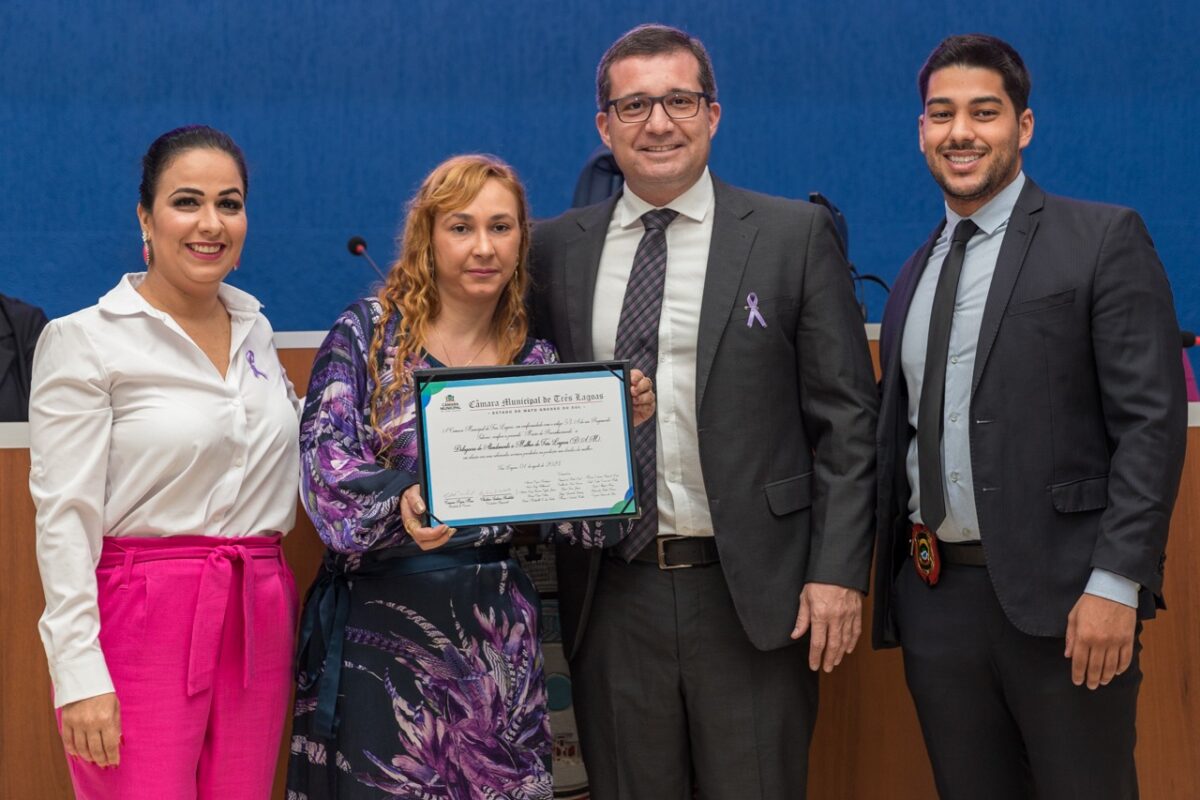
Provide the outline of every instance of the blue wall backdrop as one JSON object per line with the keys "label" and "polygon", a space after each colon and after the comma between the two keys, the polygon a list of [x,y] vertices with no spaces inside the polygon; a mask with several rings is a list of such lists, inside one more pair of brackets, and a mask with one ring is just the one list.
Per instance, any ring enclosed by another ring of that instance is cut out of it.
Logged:
{"label": "blue wall backdrop", "polygon": [[[1026,154],[1026,171],[1051,192],[1133,206],[1143,213],[1170,275],[1183,328],[1200,327],[1197,206],[1200,181],[1200,4],[1193,2],[895,2],[597,0],[593,2],[445,2],[274,0],[190,3],[39,0],[35,3],[7,1],[0,6],[0,290],[42,305],[52,317],[91,304],[124,272],[141,269],[135,207],[140,155],[156,134],[181,124],[202,121],[230,132],[250,159],[249,234],[241,269],[231,280],[261,297],[278,330],[325,330],[342,306],[370,290],[374,273],[344,250],[348,235],[364,234],[379,261],[390,259],[403,204],[427,170],[449,154],[479,150],[497,153],[515,165],[528,184],[536,216],[550,216],[566,208],[581,164],[595,146],[593,79],[595,63],[610,41],[640,21],[660,21],[682,26],[705,40],[713,55],[724,112],[712,159],[713,171],[732,183],[796,198],[818,189],[839,203],[851,224],[851,256],[861,270],[890,280],[939,218],[942,202],[917,150],[915,73],[931,48],[946,34],[978,30],[1002,36],[1021,50],[1034,76],[1035,137]],[[882,313],[883,292],[865,295],[872,321]]]}

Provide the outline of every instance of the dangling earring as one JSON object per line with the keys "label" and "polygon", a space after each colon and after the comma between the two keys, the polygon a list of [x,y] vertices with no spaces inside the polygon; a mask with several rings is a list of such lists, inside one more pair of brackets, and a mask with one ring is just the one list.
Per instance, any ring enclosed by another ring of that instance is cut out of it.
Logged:
{"label": "dangling earring", "polygon": [[147,233],[143,230],[141,235],[143,244],[142,253],[144,264],[148,267],[150,266],[151,258],[150,248]]}
{"label": "dangling earring", "polygon": [[236,271],[239,269],[240,265],[240,260],[233,265],[233,270]]}

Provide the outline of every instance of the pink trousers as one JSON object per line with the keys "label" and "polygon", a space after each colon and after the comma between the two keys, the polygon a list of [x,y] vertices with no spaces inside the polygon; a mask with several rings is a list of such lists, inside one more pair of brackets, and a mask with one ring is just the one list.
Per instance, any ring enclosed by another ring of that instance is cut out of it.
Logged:
{"label": "pink trousers", "polygon": [[119,766],[105,769],[73,758],[68,759],[77,800],[263,800],[270,796],[292,682],[291,663],[298,600],[293,577],[284,560],[279,537],[218,538],[198,536],[105,539],[97,574],[101,623],[100,641],[120,705],[123,740]]}

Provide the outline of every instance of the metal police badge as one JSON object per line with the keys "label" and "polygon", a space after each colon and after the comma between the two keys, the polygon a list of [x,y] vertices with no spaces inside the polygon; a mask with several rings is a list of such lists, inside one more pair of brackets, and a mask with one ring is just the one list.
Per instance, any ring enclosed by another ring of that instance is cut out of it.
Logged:
{"label": "metal police badge", "polygon": [[930,586],[936,585],[940,576],[941,562],[938,546],[938,541],[934,532],[922,524],[915,524],[912,530],[910,542],[910,551],[916,571],[920,579]]}

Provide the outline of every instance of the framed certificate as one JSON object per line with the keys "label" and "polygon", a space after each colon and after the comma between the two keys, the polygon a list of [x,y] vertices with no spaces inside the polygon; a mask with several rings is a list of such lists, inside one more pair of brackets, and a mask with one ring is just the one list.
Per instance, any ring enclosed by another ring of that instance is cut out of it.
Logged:
{"label": "framed certificate", "polygon": [[545,365],[430,369],[414,371],[420,482],[432,525],[460,526],[639,517],[640,505],[631,447],[632,423],[628,361]]}

